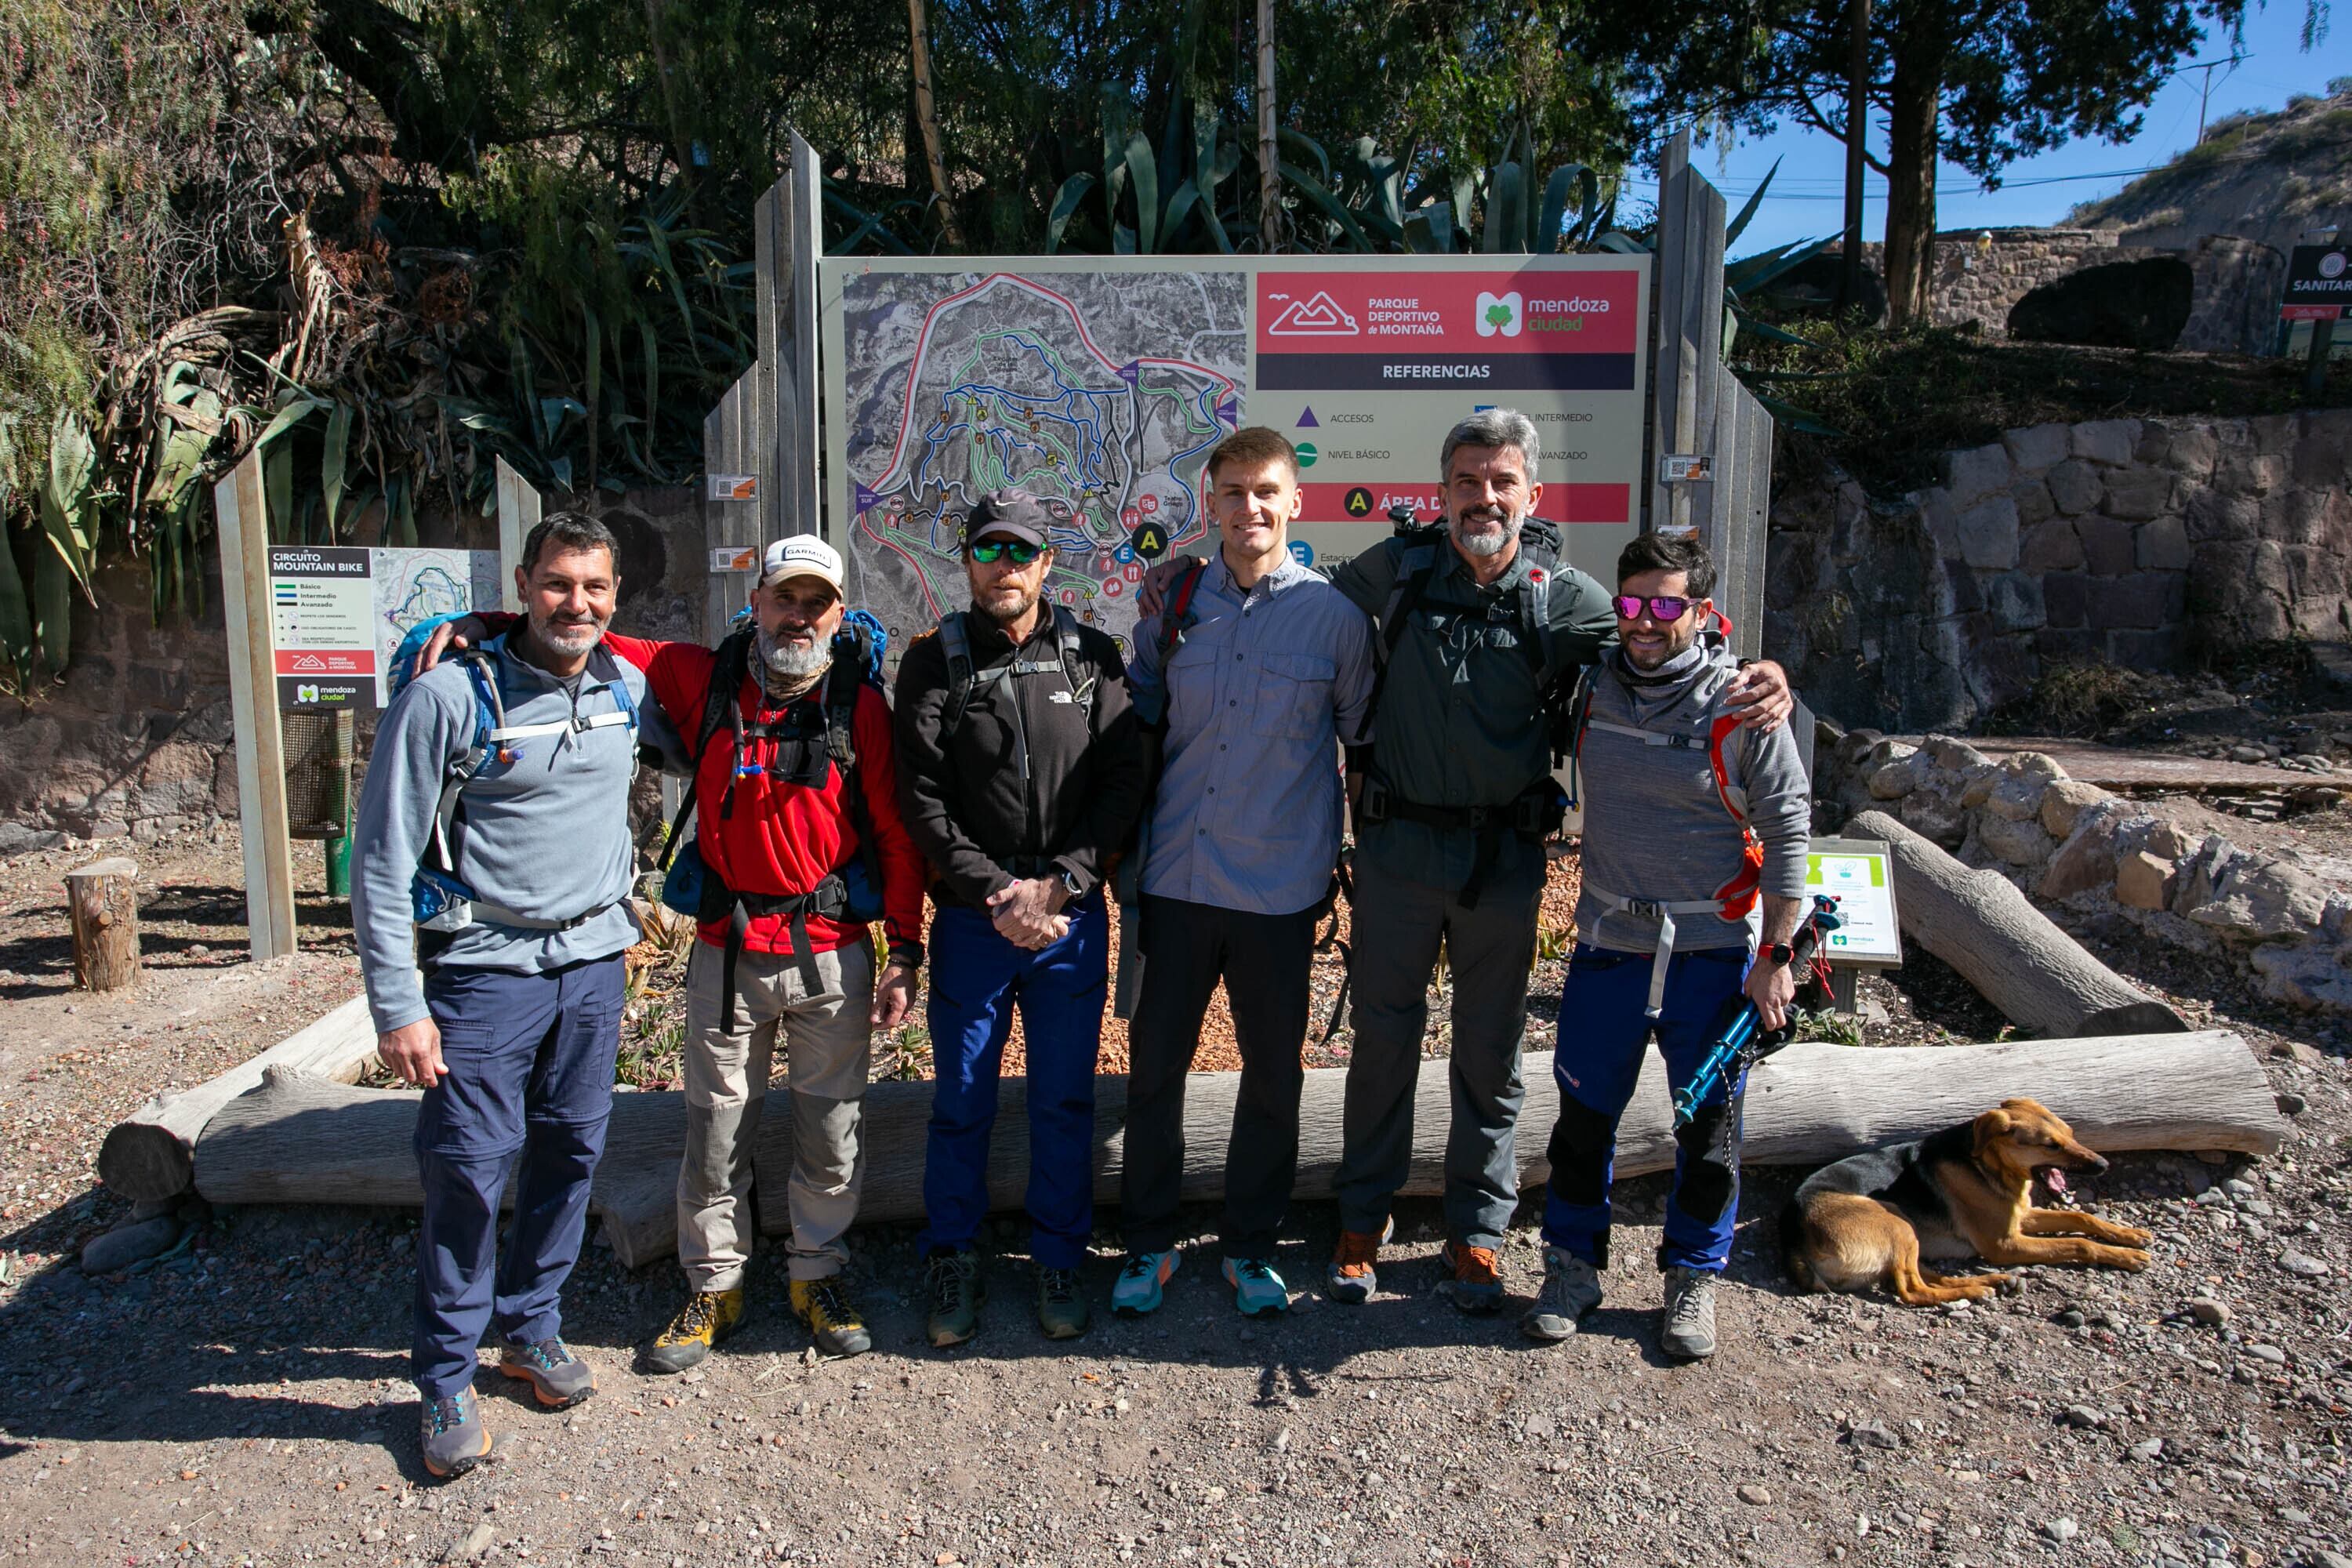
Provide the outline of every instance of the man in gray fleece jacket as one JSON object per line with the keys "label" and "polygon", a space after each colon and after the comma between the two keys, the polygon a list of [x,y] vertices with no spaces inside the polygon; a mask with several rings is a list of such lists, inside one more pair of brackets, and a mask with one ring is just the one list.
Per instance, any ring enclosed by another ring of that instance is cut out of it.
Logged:
{"label": "man in gray fleece jacket", "polygon": [[[1571,711],[1585,814],[1577,943],[1561,998],[1555,1065],[1562,1109],[1549,1148],[1551,1173],[1544,1222],[1546,1284],[1521,1325],[1535,1339],[1563,1340],[1601,1299],[1615,1133],[1654,1029],[1674,1090],[1687,1085],[1713,1045],[1727,1007],[1745,993],[1770,1029],[1783,1023],[1795,989],[1789,945],[1800,921],[1810,830],[1810,789],[1790,730],[1743,728],[1720,700],[1738,667],[1712,622],[1715,566],[1697,540],[1646,533],[1620,554],[1614,609],[1620,645],[1593,668]],[[1714,1282],[1728,1258],[1737,1204],[1741,1083],[1720,1086],[1677,1136],[1677,1161],[1657,1262],[1666,1279],[1663,1348],[1689,1360],[1715,1350]],[[1761,949],[1753,949],[1751,921],[1761,905]]]}
{"label": "man in gray fleece jacket", "polygon": [[[635,863],[626,807],[639,742],[678,750],[639,672],[599,647],[618,592],[614,540],[601,521],[558,512],[531,531],[517,576],[527,618],[470,659],[447,661],[418,678],[390,705],[378,728],[357,820],[352,917],[382,1060],[424,1092],[415,1141],[425,1194],[411,1368],[422,1395],[422,1458],[436,1476],[460,1474],[492,1451],[472,1388],[484,1330],[497,1330],[504,1373],[529,1382],[540,1405],[562,1408],[594,1393],[594,1374],[562,1341],[559,1295],[581,1249],[592,1174],[604,1146],[623,1004],[625,951],[639,935],[628,898]],[[509,1162],[522,1154],[507,1254],[493,1277],[499,1202]]]}

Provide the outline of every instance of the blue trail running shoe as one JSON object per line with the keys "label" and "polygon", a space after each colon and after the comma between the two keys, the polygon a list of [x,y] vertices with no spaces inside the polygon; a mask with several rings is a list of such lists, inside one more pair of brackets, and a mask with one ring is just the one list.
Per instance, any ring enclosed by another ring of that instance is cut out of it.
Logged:
{"label": "blue trail running shoe", "polygon": [[1268,1260],[1258,1258],[1228,1258],[1223,1261],[1223,1278],[1234,1288],[1237,1310],[1249,1317],[1269,1316],[1287,1311],[1290,1302],[1286,1284]]}
{"label": "blue trail running shoe", "polygon": [[1138,1316],[1156,1310],[1162,1303],[1164,1284],[1179,1270],[1179,1254],[1171,1248],[1166,1251],[1133,1253],[1127,1258],[1113,1289],[1111,1300],[1114,1311],[1122,1315]]}

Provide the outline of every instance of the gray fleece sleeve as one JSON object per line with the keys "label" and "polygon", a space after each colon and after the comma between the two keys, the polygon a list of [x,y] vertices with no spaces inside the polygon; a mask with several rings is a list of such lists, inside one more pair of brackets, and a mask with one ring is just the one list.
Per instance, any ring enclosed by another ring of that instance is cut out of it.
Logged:
{"label": "gray fleece sleeve", "polygon": [[1811,829],[1810,783],[1803,770],[1795,738],[1787,723],[1765,734],[1741,730],[1747,739],[1743,772],[1751,826],[1763,847],[1762,892],[1791,900],[1803,897]]}
{"label": "gray fleece sleeve", "polygon": [[[428,1016],[416,960],[411,879],[429,840],[446,769],[466,750],[471,709],[454,710],[441,682],[420,679],[407,689],[379,721],[356,818],[352,899],[354,932],[373,1023],[380,1033],[390,1032]],[[454,698],[469,698],[461,673]]]}

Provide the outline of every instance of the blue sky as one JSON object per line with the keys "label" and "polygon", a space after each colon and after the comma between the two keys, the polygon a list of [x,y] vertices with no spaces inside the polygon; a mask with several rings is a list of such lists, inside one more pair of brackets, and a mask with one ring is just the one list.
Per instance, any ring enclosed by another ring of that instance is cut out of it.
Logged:
{"label": "blue sky", "polygon": [[[2175,73],[2147,107],[2139,136],[2126,144],[2084,140],[2010,165],[1997,192],[1984,193],[1966,172],[1946,163],[1938,184],[1938,229],[2052,224],[2061,221],[2074,205],[2118,191],[2137,171],[2161,163],[2196,142],[2203,70]],[[1737,212],[1779,158],[1782,163],[1761,208],[1732,249],[1737,257],[1787,241],[1832,235],[1843,226],[1843,148],[1833,138],[1785,122],[1774,134],[1724,149],[1720,143],[1698,148],[1694,160]],[[2279,110],[2293,92],[2321,93],[2330,77],[2352,71],[2352,5],[2338,4],[2330,36],[2308,55],[2300,49],[2303,0],[2272,0],[2245,22],[2240,65],[2212,70],[2208,121],[2236,111]],[[1885,181],[1874,171],[1866,175],[1864,234],[1872,242],[1884,237]],[[2183,63],[2228,58],[2233,51],[2228,34],[2215,31]],[[1645,201],[1654,198],[1654,180],[1633,182],[1627,196]],[[1883,130],[1871,149],[1885,155]]]}

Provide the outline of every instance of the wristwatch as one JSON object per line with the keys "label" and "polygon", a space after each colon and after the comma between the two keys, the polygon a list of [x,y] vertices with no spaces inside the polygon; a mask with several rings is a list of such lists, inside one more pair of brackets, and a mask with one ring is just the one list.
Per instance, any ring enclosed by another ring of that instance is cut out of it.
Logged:
{"label": "wristwatch", "polygon": [[1075,902],[1084,896],[1076,873],[1064,867],[1056,872],[1056,879],[1071,901]]}
{"label": "wristwatch", "polygon": [[1785,967],[1793,962],[1794,954],[1793,947],[1790,943],[1776,942],[1768,945],[1765,950],[1766,954],[1774,964]]}

